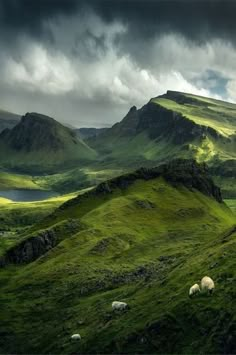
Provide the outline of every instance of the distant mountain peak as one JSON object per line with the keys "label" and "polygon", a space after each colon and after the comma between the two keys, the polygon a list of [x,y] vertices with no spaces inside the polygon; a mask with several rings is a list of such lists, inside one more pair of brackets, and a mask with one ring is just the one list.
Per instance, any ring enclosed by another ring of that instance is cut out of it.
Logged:
{"label": "distant mountain peak", "polygon": [[137,107],[136,106],[132,106],[129,111],[128,113],[132,113],[136,111],[137,111]]}
{"label": "distant mountain peak", "polygon": [[[63,161],[67,163],[74,161],[78,161],[81,159],[93,159],[97,154],[90,148],[77,136],[75,131],[61,124],[51,117],[34,112],[30,113],[28,112],[23,116],[18,124],[13,129],[5,129],[0,135],[1,152],[0,157],[1,161],[5,161],[6,157],[5,151],[9,152],[8,155],[12,160],[8,159],[11,166],[17,167],[18,165],[37,166],[42,167],[50,161],[50,166],[60,165]],[[20,154],[20,159],[16,158]]]}
{"label": "distant mountain peak", "polygon": [[75,145],[76,143],[75,133],[71,130],[69,128],[65,127],[52,118],[51,117],[36,113],[26,113],[21,119],[19,123],[11,130],[3,131],[0,137],[12,148],[16,150],[25,151],[35,151],[43,149],[49,149],[54,150],[62,149],[65,145],[65,139],[70,138]]}

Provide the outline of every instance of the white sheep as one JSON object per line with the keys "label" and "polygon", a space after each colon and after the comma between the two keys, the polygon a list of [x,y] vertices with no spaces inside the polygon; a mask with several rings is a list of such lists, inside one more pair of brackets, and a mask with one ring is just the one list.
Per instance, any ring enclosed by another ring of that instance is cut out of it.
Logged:
{"label": "white sheep", "polygon": [[194,284],[191,288],[190,286],[189,293],[189,295],[190,297],[200,292],[200,288],[198,284]]}
{"label": "white sheep", "polygon": [[112,310],[114,311],[118,310],[116,311],[124,311],[128,307],[127,303],[124,302],[114,301],[112,303]]}
{"label": "white sheep", "polygon": [[81,339],[81,338],[80,334],[76,333],[78,334],[73,334],[71,337],[72,340],[80,341]]}
{"label": "white sheep", "polygon": [[212,294],[213,291],[215,287],[214,282],[210,277],[206,276],[202,278],[201,283],[201,288],[202,292],[209,292],[207,293]]}

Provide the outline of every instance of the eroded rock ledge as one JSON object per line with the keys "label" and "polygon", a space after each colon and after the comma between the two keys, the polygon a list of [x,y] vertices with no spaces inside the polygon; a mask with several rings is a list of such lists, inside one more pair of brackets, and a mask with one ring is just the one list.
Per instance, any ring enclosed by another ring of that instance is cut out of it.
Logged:
{"label": "eroded rock ledge", "polygon": [[6,254],[0,257],[0,267],[3,267],[9,264],[20,264],[27,263],[31,262],[35,260],[46,253],[57,245],[61,241],[66,238],[72,235],[78,231],[82,228],[80,223],[76,220],[69,220],[63,222],[56,225],[52,228],[47,229],[37,232],[37,234],[26,237],[26,238],[7,250]]}
{"label": "eroded rock ledge", "polygon": [[215,185],[208,171],[207,165],[204,163],[200,164],[193,160],[177,159],[154,168],[141,168],[131,173],[119,176],[110,180],[104,182],[100,184],[95,188],[87,192],[86,193],[68,201],[59,207],[59,211],[75,205],[79,205],[84,200],[92,196],[104,195],[112,193],[116,188],[124,189],[128,187],[138,180],[149,180],[162,177],[171,184],[175,186],[181,184],[190,189],[195,189],[208,196],[214,198],[217,202],[222,202],[222,198],[220,188]]}

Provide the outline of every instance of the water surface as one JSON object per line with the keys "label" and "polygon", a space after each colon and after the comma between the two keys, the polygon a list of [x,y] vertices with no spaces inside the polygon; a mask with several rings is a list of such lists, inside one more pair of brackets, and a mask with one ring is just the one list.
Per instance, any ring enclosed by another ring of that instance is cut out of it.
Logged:
{"label": "water surface", "polygon": [[0,191],[0,197],[6,198],[11,200],[15,202],[27,202],[40,201],[48,199],[48,198],[58,196],[57,192],[51,191],[34,190],[24,189],[13,189],[9,190],[6,190]]}

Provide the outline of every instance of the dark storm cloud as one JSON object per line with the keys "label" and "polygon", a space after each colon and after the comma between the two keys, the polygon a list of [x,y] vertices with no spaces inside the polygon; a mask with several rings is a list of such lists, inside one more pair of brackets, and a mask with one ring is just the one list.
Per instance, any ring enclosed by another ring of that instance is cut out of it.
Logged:
{"label": "dark storm cloud", "polygon": [[62,121],[79,126],[101,126],[113,123],[122,118],[132,105],[142,106],[152,97],[162,94],[169,89],[183,91],[208,96],[215,95],[236,101],[236,49],[236,26],[235,21],[236,1],[188,0],[70,0],[0,0],[0,107],[23,114],[27,111],[36,111],[48,114]]}
{"label": "dark storm cloud", "polygon": [[43,20],[49,19],[59,14],[69,15],[75,10],[78,4],[76,0],[35,0],[0,0],[0,20],[2,29],[6,32],[15,33],[15,31],[31,33],[30,34],[34,35],[39,35],[42,30],[42,24]]}
{"label": "dark storm cloud", "polygon": [[16,30],[29,33],[32,35],[42,35],[43,28],[42,25],[45,20],[49,20],[61,14],[66,15],[72,14],[76,11],[81,12],[91,9],[105,20],[111,22],[115,20],[119,20],[127,24],[131,33],[135,36],[143,38],[155,36],[164,32],[172,32],[179,33],[187,38],[197,42],[204,42],[211,38],[226,38],[234,42],[236,37],[236,25],[235,21],[236,5],[236,1],[230,0],[139,0],[42,0],[35,1],[28,0],[0,0],[0,17],[2,30],[5,29],[8,33]]}

